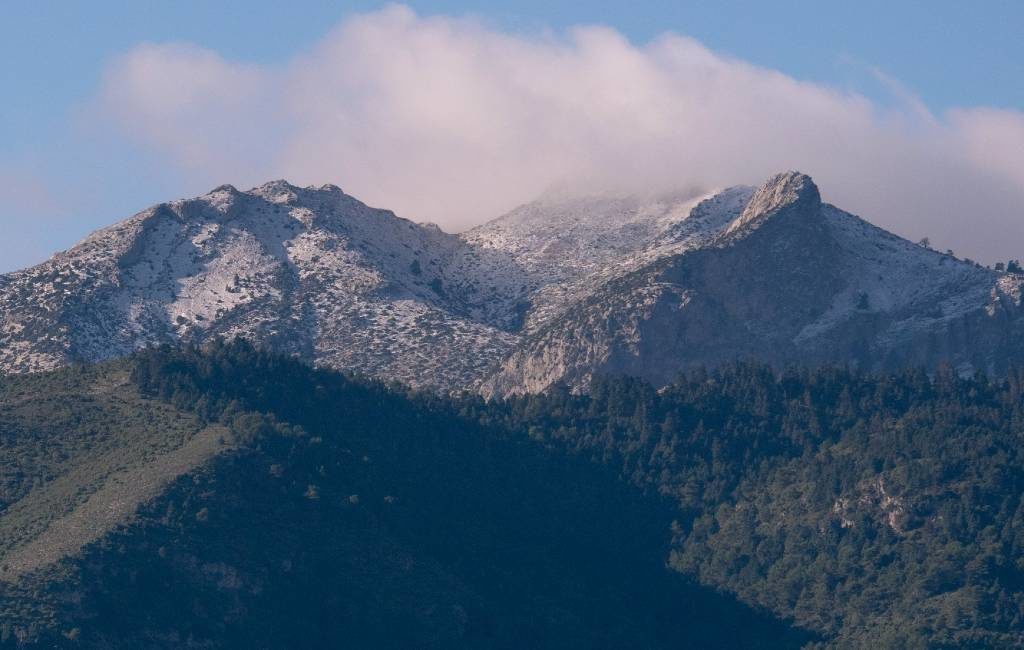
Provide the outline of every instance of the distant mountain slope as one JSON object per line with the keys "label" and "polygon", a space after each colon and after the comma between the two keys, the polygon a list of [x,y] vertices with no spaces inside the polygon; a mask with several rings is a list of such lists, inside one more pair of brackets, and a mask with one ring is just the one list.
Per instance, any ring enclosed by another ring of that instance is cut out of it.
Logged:
{"label": "distant mountain slope", "polygon": [[695,198],[603,198],[548,200],[526,206],[459,237],[368,207],[332,186],[302,189],[277,180],[244,193],[224,185],[201,197],[158,205],[96,234],[39,266],[0,277],[0,368],[10,372],[46,370],[75,361],[96,361],[126,354],[136,348],[165,342],[202,341],[217,336],[243,336],[318,363],[413,385],[450,389],[472,388],[515,347],[522,335],[565,310],[606,281],[648,260],[702,243],[742,207],[745,189],[700,204],[700,218],[689,219]]}
{"label": "distant mountain slope", "polygon": [[530,293],[530,307],[525,324],[526,333],[535,330],[582,300],[607,281],[659,257],[699,247],[713,236],[742,210],[752,190],[740,187],[710,196],[698,197],[687,195],[608,197],[548,197],[520,207],[504,216],[469,231],[461,237],[470,244],[488,251],[499,251],[517,262],[524,272]]}
{"label": "distant mountain slope", "polygon": [[146,345],[239,336],[318,364],[440,391],[477,390],[493,395],[538,391],[560,381],[582,391],[597,374],[633,374],[663,385],[682,369],[745,357],[781,364],[833,361],[879,367],[949,361],[963,371],[996,370],[1023,356],[1019,275],[995,272],[912,244],[823,202],[811,178],[791,171],[769,180],[761,189],[734,187],[708,195],[545,197],[457,237],[367,206],[332,186],[300,189],[279,180],[243,193],[225,185],[199,198],[162,204],[102,231],[38,267],[0,276],[0,371],[27,372],[121,356]]}
{"label": "distant mountain slope", "polygon": [[41,266],[0,277],[0,366],[10,371],[46,370],[75,360],[94,361],[125,354],[141,346],[172,341],[201,341],[214,336],[246,336],[311,360],[415,384],[467,385],[516,341],[508,330],[515,326],[523,289],[492,268],[506,269],[510,263],[495,252],[470,249],[456,237],[366,206],[334,187],[301,189],[276,181],[244,193],[225,185],[200,198],[159,205],[98,233]]}
{"label": "distant mountain slope", "polygon": [[934,364],[945,360],[964,370],[999,371],[1024,355],[1019,276],[1001,274],[913,244],[821,202],[817,188],[805,174],[789,173],[774,177],[755,193],[738,216],[704,245],[659,259],[607,282],[584,301],[527,338],[482,387],[486,394],[537,392],[559,382],[583,390],[597,374],[631,374],[664,386],[682,369],[746,358],[778,364],[854,363],[868,368]]}

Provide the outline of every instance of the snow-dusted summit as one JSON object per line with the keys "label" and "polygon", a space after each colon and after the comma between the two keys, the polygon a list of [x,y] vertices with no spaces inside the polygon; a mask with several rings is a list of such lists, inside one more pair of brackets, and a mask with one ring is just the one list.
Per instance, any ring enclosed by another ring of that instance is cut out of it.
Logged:
{"label": "snow-dusted summit", "polygon": [[40,266],[0,277],[0,368],[16,372],[43,370],[78,360],[98,360],[127,353],[135,348],[164,342],[201,341],[214,336],[241,336],[317,362],[419,385],[467,386],[514,346],[524,288],[504,281],[515,264],[500,253],[472,248],[456,237],[366,206],[333,186],[301,189],[277,180],[244,193],[225,185],[199,198],[158,205],[94,235]]}
{"label": "snow-dusted summit", "polygon": [[807,175],[791,172],[774,177],[760,188],[736,187],[705,195],[546,197],[459,236],[367,206],[333,186],[298,188],[280,180],[243,192],[226,185],[198,198],[161,204],[95,234],[40,266],[0,276],[0,371],[25,372],[117,356],[150,344],[240,336],[317,363],[417,386],[500,395],[541,390],[558,381],[582,390],[597,373],[629,373],[663,384],[685,367],[750,356],[778,364],[838,361],[874,367],[951,361],[960,368],[998,370],[1022,358],[1020,276],[996,272],[914,245],[821,201],[818,189]]}
{"label": "snow-dusted summit", "polygon": [[655,259],[701,246],[720,231],[745,205],[753,190],[739,187],[708,195],[685,194],[642,196],[547,197],[522,206],[495,220],[473,229],[462,236],[466,242],[482,250],[502,253],[517,264],[524,276],[530,299],[530,308],[524,324],[527,332],[534,331],[589,295],[608,280]]}
{"label": "snow-dusted summit", "polygon": [[978,369],[998,372],[1024,360],[1021,300],[1022,276],[998,273],[911,243],[821,201],[819,191],[807,175],[791,172],[774,176],[751,196],[730,222],[695,247],[661,257],[609,281],[556,319],[529,335],[481,388],[486,395],[501,395],[540,391],[558,382],[583,390],[597,374],[624,374],[642,377],[660,386],[672,380],[681,370],[743,358],[766,361],[778,366],[832,362],[878,368],[906,365],[932,366],[945,360],[964,372]]}

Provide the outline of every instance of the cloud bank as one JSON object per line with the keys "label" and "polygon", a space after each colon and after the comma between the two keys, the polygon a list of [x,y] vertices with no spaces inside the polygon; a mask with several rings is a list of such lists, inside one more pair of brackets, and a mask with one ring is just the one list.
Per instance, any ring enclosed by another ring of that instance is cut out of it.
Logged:
{"label": "cloud bank", "polygon": [[185,44],[143,44],[114,62],[107,71],[99,105],[130,138],[164,156],[211,187],[227,181],[248,186],[281,176],[299,184],[332,182],[366,202],[455,231],[489,219],[557,185],[585,191],[633,192],[757,183],[778,170],[798,169],[814,176],[827,200],[909,237],[929,236],[934,243],[986,261],[1024,256],[1024,113],[980,107],[933,115],[911,95],[899,90],[895,106],[879,106],[860,95],[806,82],[712,52],[692,39],[672,33],[638,46],[609,28],[584,26],[559,34],[524,35],[505,32],[471,18],[419,17],[406,7],[396,6],[346,20],[307,51],[281,66],[261,66],[227,60],[216,52]]}

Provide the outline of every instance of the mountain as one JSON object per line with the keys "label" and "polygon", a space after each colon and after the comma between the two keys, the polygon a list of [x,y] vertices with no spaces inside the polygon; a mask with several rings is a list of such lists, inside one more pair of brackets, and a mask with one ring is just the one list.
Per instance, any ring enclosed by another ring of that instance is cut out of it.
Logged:
{"label": "mountain", "polygon": [[852,363],[866,368],[893,368],[949,362],[962,372],[977,370],[1000,372],[1024,355],[1021,302],[1022,276],[996,272],[911,243],[821,201],[818,189],[808,176],[793,172],[775,176],[753,194],[733,220],[721,225],[698,246],[661,257],[612,278],[561,315],[525,338],[482,389],[492,395],[541,391],[558,382],[582,390],[598,375],[633,375],[664,386],[685,368],[716,365],[739,358],[759,359],[780,367],[792,364]]}
{"label": "mountain", "polygon": [[467,385],[514,345],[516,320],[523,289],[505,269],[514,263],[497,253],[469,247],[457,237],[370,208],[332,186],[300,189],[278,180],[244,193],[225,185],[199,198],[158,205],[91,237],[38,267],[0,277],[0,367],[13,372],[45,370],[76,361],[96,361],[126,354],[136,348],[166,342],[207,340],[216,336],[242,336],[316,362],[411,383],[450,386]]}
{"label": "mountain", "polygon": [[[8,372],[40,371],[79,361],[92,362],[124,355],[135,349],[164,342],[201,342],[219,336],[240,336],[311,361],[410,385],[457,389],[474,387],[519,342],[526,318],[540,322],[553,292],[559,292],[557,304],[564,304],[582,279],[595,286],[608,265],[632,255],[659,231],[652,223],[669,224],[688,217],[688,203],[608,201],[598,213],[595,201],[565,202],[542,209],[540,219],[554,225],[552,211],[568,211],[589,224],[590,238],[573,236],[577,266],[555,274],[551,260],[561,238],[555,227],[515,247],[512,243],[523,231],[530,206],[460,237],[368,207],[333,186],[302,189],[277,180],[243,193],[226,185],[198,198],[161,204],[90,236],[78,245],[37,267],[0,276],[0,368]],[[627,227],[614,230],[605,220],[630,212],[638,234],[625,244],[620,240]],[[512,237],[501,239],[505,227]]]}
{"label": "mountain", "polygon": [[550,196],[522,206],[495,220],[473,229],[463,235],[465,242],[483,250],[498,252],[518,262],[530,298],[522,332],[533,332],[559,316],[610,280],[655,259],[699,247],[708,240],[739,211],[749,198],[750,190],[742,187],[729,189],[710,197],[687,193],[657,196]]}
{"label": "mountain", "polygon": [[712,371],[697,370],[660,389],[635,378],[598,378],[587,394],[572,394],[562,386],[544,393],[491,402],[478,412],[492,422],[501,411],[509,425],[550,446],[616,469],[621,479],[676,502],[670,567],[824,636],[813,648],[1009,648],[1024,644],[1024,564],[1021,560],[1024,472],[1022,373],[1011,368],[1003,378],[958,376],[948,365],[930,375],[919,368],[877,373],[829,367],[774,370],[762,364],[728,363]]}
{"label": "mountain", "polygon": [[775,176],[759,189],[736,187],[709,194],[692,192],[655,196],[547,196],[458,236],[366,206],[334,186],[300,189],[278,180],[243,193],[225,185],[201,197],[158,205],[89,238],[38,267],[0,276],[0,371],[29,372],[121,356],[146,345],[239,336],[315,363],[422,388],[480,391],[491,396],[540,391],[559,382],[583,391],[596,375],[631,374],[663,386],[683,369],[747,356],[776,364],[854,363],[869,368],[949,362],[965,373],[977,369],[998,372],[1021,355],[1020,275],[989,270],[906,241],[821,201],[817,187],[808,176],[794,172]]}

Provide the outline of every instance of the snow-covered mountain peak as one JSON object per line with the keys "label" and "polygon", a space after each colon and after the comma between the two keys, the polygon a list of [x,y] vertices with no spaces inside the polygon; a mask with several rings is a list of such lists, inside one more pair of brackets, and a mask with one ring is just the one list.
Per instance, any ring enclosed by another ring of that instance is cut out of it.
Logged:
{"label": "snow-covered mountain peak", "polygon": [[[331,184],[316,186],[299,187],[282,178],[264,183],[240,194],[261,199],[273,204],[284,205],[298,204],[305,205],[312,203],[325,203],[345,196],[344,192],[338,186]],[[211,191],[211,195],[221,189]]]}
{"label": "snow-covered mountain peak", "polygon": [[496,219],[462,234],[462,239],[474,248],[503,254],[514,260],[525,273],[531,308],[524,323],[524,330],[534,330],[585,298],[598,286],[610,279],[664,256],[703,244],[739,213],[746,201],[735,202],[735,191],[723,200],[715,199],[720,194],[700,195],[692,190],[670,193],[619,196],[611,194],[574,196],[567,193],[547,194]]}
{"label": "snow-covered mountain peak", "polygon": [[288,203],[296,201],[301,190],[302,189],[282,179],[265,183],[252,189],[246,193],[263,198],[274,203]]}
{"label": "snow-covered mountain peak", "polygon": [[755,188],[747,186],[733,186],[710,194],[697,201],[684,219],[668,224],[655,240],[653,248],[661,248],[668,246],[694,248],[710,241],[741,214],[755,192]]}
{"label": "snow-covered mountain peak", "polygon": [[479,246],[507,251],[519,255],[527,268],[545,274],[549,272],[575,274],[574,269],[578,266],[589,268],[625,254],[629,255],[641,251],[672,225],[685,220],[702,197],[689,192],[670,195],[652,196],[633,195],[629,196],[595,195],[586,196],[548,195],[517,208],[499,218],[466,232],[462,236],[466,241]]}
{"label": "snow-covered mountain peak", "polygon": [[755,192],[740,216],[727,227],[726,234],[756,228],[768,218],[792,207],[804,215],[817,214],[821,204],[820,192],[810,176],[796,171],[789,171],[773,176]]}
{"label": "snow-covered mountain peak", "polygon": [[516,264],[501,253],[475,250],[456,236],[400,218],[390,211],[372,208],[332,186],[300,188],[281,180],[244,191],[223,185],[201,196],[159,204],[89,236],[80,244],[33,269],[0,276],[0,371],[36,371],[78,360],[98,360],[157,343],[240,336],[318,362],[421,385],[467,386],[509,345],[521,311],[523,288]]}
{"label": "snow-covered mountain peak", "polygon": [[653,196],[547,196],[458,236],[366,205],[332,185],[300,188],[280,179],[245,191],[224,184],[199,197],[162,203],[96,233],[37,267],[0,276],[0,372],[26,372],[117,356],[146,345],[239,336],[319,363],[414,385],[456,389],[476,388],[498,394],[537,390],[559,380],[581,389],[598,373],[629,373],[662,383],[690,364],[717,364],[740,355],[779,363],[837,361],[879,366],[951,360],[965,368],[1000,368],[1024,355],[1024,310],[1021,297],[1024,275],[992,271],[915,245],[822,202],[817,188],[807,175],[788,171],[757,188],[733,187],[700,197],[691,192]]}
{"label": "snow-covered mountain peak", "polygon": [[336,234],[365,236],[371,239],[388,239],[395,229],[418,229],[412,222],[398,217],[391,211],[373,208],[346,194],[336,185],[298,187],[285,180],[275,180],[242,192],[231,185],[222,185],[199,197],[174,201],[156,206],[134,217],[144,222],[160,218],[165,209],[179,221],[200,225],[212,221],[248,229],[255,228],[265,231],[269,229],[288,240],[294,228],[319,230]]}

